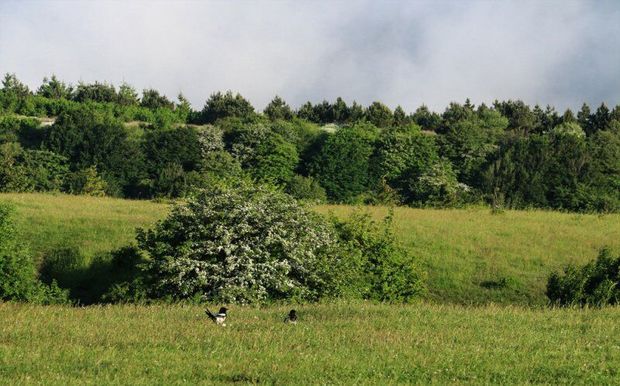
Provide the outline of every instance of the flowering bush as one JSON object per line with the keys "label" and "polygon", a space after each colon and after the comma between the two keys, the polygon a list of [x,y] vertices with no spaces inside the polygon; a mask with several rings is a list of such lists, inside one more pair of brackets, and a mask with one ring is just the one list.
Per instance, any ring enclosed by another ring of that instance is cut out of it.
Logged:
{"label": "flowering bush", "polygon": [[292,198],[269,187],[241,183],[238,187],[216,186],[203,190],[185,204],[174,207],[170,215],[150,230],[139,230],[137,239],[140,247],[151,255],[146,270],[152,293],[155,297],[194,298],[201,296],[224,302],[251,303],[280,298],[296,298],[302,300],[310,300],[338,292],[339,253],[337,249],[338,241],[330,224],[318,215],[301,206]]}

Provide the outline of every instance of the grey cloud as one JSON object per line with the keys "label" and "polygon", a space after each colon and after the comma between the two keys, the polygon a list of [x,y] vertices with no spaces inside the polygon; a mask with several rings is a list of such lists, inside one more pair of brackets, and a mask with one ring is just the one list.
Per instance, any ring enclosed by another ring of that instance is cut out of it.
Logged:
{"label": "grey cloud", "polygon": [[54,73],[69,82],[103,80],[118,84],[126,80],[137,88],[156,87],[172,97],[182,91],[198,109],[213,91],[230,89],[241,92],[260,109],[277,93],[295,107],[308,100],[316,102],[341,96],[350,102],[356,100],[364,104],[380,99],[394,108],[399,103],[410,112],[423,103],[440,111],[451,101],[462,101],[469,96],[475,103],[490,102],[496,99],[522,99],[529,103],[551,104],[558,108],[577,107],[583,102],[616,104],[620,102],[620,22],[620,2],[548,1],[492,2],[488,1],[420,2],[137,2],[0,2],[0,72],[14,72],[31,87],[36,87],[44,76]]}

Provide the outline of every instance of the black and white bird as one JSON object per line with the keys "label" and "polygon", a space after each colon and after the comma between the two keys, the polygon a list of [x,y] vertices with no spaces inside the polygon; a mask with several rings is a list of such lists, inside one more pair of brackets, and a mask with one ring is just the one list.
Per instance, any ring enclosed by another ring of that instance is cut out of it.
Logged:
{"label": "black and white bird", "polygon": [[217,314],[213,314],[209,309],[206,309],[205,312],[210,319],[215,323],[222,326],[226,326],[225,322],[227,317],[227,308],[222,306]]}
{"label": "black and white bird", "polygon": [[298,319],[296,312],[296,310],[292,309],[287,316],[284,321],[285,323],[289,323],[296,324]]}

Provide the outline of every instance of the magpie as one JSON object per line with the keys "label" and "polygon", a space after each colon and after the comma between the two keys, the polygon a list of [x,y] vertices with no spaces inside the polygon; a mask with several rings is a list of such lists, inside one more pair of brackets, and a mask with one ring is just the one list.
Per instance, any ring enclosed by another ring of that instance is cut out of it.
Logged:
{"label": "magpie", "polygon": [[292,309],[287,316],[284,321],[285,323],[289,323],[296,324],[297,322],[298,316],[297,318],[296,310]]}
{"label": "magpie", "polygon": [[205,312],[210,319],[215,323],[218,325],[226,326],[225,321],[226,321],[227,313],[227,308],[222,306],[217,314],[213,314],[209,309],[206,309]]}

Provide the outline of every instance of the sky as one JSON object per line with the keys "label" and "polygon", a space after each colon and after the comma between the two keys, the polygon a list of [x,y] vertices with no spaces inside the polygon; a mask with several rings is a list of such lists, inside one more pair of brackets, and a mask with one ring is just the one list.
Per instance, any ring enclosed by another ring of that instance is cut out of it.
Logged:
{"label": "sky", "polygon": [[400,105],[410,113],[423,104],[440,113],[451,101],[462,102],[468,97],[476,104],[508,99],[521,99],[527,103],[577,109],[584,101],[593,106],[620,104],[620,1],[290,1],[22,1],[0,0],[0,73],[15,73],[21,81],[36,90],[44,77],[52,74],[69,83],[106,81],[116,85],[126,81],[137,89],[156,88],[174,100],[181,91],[198,110],[213,92],[230,90],[241,93],[260,110],[277,94],[295,108],[307,101],[335,100],[339,96],[350,103],[354,100],[366,105],[378,99],[392,108]]}

